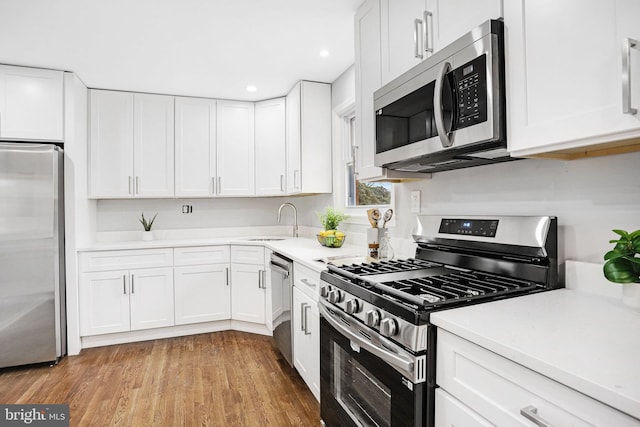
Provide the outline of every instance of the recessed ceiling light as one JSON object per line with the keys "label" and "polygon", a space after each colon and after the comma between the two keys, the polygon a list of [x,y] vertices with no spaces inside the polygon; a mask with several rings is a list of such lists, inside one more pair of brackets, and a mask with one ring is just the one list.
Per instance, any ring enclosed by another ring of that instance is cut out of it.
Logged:
{"label": "recessed ceiling light", "polygon": [[257,87],[253,85],[249,85],[246,87],[246,91],[250,92],[254,92],[257,91]]}
{"label": "recessed ceiling light", "polygon": [[321,57],[327,57],[329,55],[329,51],[325,49],[324,49],[322,50],[321,50],[319,54],[320,54]]}

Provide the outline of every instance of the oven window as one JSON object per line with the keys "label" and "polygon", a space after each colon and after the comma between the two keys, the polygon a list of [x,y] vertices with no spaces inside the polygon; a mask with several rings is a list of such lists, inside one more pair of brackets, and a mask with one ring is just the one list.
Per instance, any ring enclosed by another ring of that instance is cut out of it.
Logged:
{"label": "oven window", "polygon": [[391,390],[340,347],[337,343],[333,342],[333,382],[332,387],[334,396],[337,401],[356,423],[363,426],[391,426]]}

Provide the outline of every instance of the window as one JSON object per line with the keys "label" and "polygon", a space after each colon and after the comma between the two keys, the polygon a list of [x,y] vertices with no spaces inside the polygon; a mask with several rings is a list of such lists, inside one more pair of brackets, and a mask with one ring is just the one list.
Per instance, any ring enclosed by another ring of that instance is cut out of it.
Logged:
{"label": "window", "polygon": [[356,118],[354,113],[344,117],[348,130],[345,134],[344,148],[345,160],[346,207],[377,206],[389,206],[392,202],[392,194],[393,188],[391,183],[365,182],[361,182],[357,180],[357,176],[354,172],[354,159],[353,152],[358,149],[355,144],[355,130]]}

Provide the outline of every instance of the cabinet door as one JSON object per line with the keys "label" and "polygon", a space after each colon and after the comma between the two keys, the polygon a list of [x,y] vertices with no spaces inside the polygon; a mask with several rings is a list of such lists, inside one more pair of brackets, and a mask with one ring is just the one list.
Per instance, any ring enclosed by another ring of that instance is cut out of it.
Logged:
{"label": "cabinet door", "polygon": [[[591,144],[630,138],[640,135],[640,115],[624,114],[621,71],[622,57],[622,38],[627,37],[639,38],[640,32],[636,19],[640,14],[640,4],[636,1],[606,0],[569,0],[552,4],[552,8],[535,1],[504,2],[505,22],[508,33],[506,57],[508,101],[508,133],[509,149],[518,156],[587,146]],[[632,83],[636,83],[633,96],[636,108],[640,108],[640,51],[632,48]]]}
{"label": "cabinet door", "polygon": [[130,331],[129,302],[129,276],[126,270],[115,271],[84,273],[81,277],[80,287],[81,335],[85,336]]}
{"label": "cabinet door", "polygon": [[255,169],[256,195],[281,195],[285,194],[286,148],[285,103],[284,97],[261,102],[255,103]]}
{"label": "cabinet door", "polygon": [[217,114],[217,147],[218,195],[227,196],[253,195],[255,191],[254,138],[254,104],[249,102],[218,101]]}
{"label": "cabinet door", "polygon": [[230,305],[231,301],[229,264],[219,264],[215,265],[207,265],[174,267],[175,289],[175,321],[177,325],[230,319],[231,315]]}
{"label": "cabinet door", "polygon": [[[502,0],[426,0],[427,10],[432,13],[432,19],[427,21],[427,36],[429,40],[429,45],[436,51],[441,49],[484,22],[489,19],[497,19],[503,16],[502,5]],[[547,7],[547,15],[552,13]]]}
{"label": "cabinet door", "polygon": [[293,353],[294,365],[307,385],[318,400],[319,397],[319,315],[316,303],[310,298],[294,286],[293,291],[293,306],[292,310],[293,322],[293,339],[294,349]]}
{"label": "cabinet door", "polygon": [[89,193],[91,198],[124,198],[133,196],[133,116],[134,94],[127,92],[122,92],[98,90],[89,90],[90,108],[89,172]]}
{"label": "cabinet door", "polygon": [[380,34],[380,0],[367,0],[359,9],[355,18],[355,71],[356,93],[356,142],[357,146],[356,155],[356,169],[359,181],[382,176],[382,169],[374,166],[375,146],[375,122],[373,97],[374,93],[381,85],[381,57]]}
{"label": "cabinet door", "polygon": [[231,296],[232,308],[231,319],[261,324],[265,324],[265,291],[263,282],[265,275],[263,265],[254,265],[232,264],[231,269],[232,297]]}
{"label": "cabinet door", "polygon": [[301,163],[299,177],[299,186],[302,193],[332,193],[331,129],[331,85],[325,83],[302,81],[301,86],[300,133],[301,131],[300,150]]}
{"label": "cabinet door", "polygon": [[175,97],[175,197],[207,197],[215,195],[216,159],[216,100],[196,98],[187,98]]}
{"label": "cabinet door", "polygon": [[404,0],[400,2],[392,0],[381,0],[381,14],[382,84],[384,85],[419,63],[427,54],[424,50],[424,35],[425,29],[424,14],[427,9],[425,0]]}
{"label": "cabinet door", "polygon": [[174,101],[173,96],[142,94],[134,94],[134,161],[135,183],[135,195],[149,198],[174,197]]}
{"label": "cabinet door", "polygon": [[63,141],[63,72],[59,71],[10,66],[0,66],[0,139],[17,139]]}
{"label": "cabinet door", "polygon": [[289,93],[286,98],[286,127],[287,161],[286,165],[287,171],[286,183],[287,189],[287,194],[294,194],[300,192],[301,149],[301,126],[300,122],[301,106],[301,84],[299,81]]}
{"label": "cabinet door", "polygon": [[130,296],[131,318],[131,330],[136,330],[170,326],[174,325],[174,300],[173,269],[170,267],[163,268],[132,270],[130,276]]}
{"label": "cabinet door", "polygon": [[435,425],[443,427],[453,427],[457,426],[474,427],[489,427],[493,425],[480,416],[461,402],[441,389],[436,389],[435,406]]}

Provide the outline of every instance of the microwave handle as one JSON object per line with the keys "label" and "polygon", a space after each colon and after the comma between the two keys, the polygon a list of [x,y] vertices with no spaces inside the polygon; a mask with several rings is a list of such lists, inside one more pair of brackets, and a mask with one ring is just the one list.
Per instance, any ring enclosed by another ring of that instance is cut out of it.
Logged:
{"label": "microwave handle", "polygon": [[453,145],[453,140],[449,135],[449,131],[445,130],[444,119],[444,115],[442,105],[442,90],[445,83],[446,74],[451,70],[451,64],[448,62],[444,62],[440,69],[436,80],[434,100],[434,112],[436,127],[442,146],[445,148],[449,147]]}

